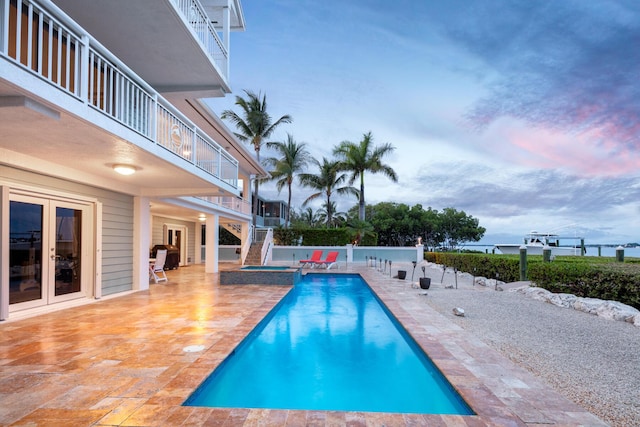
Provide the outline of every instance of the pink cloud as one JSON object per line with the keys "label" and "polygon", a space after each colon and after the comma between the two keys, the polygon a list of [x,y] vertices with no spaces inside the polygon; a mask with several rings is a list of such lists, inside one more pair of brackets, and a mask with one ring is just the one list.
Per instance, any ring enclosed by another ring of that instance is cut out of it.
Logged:
{"label": "pink cloud", "polygon": [[527,126],[521,122],[508,119],[499,119],[487,131],[484,138],[493,154],[519,165],[539,169],[558,169],[581,176],[619,176],[640,171],[640,155],[635,151],[613,139],[607,138],[607,134],[611,134],[607,128],[594,128],[577,134],[573,134],[545,128]]}

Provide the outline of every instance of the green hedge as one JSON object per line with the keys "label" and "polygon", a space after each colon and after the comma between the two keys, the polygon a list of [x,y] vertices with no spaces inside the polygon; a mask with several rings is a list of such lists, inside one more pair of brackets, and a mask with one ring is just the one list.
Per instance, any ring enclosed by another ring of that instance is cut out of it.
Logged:
{"label": "green hedge", "polygon": [[587,297],[618,301],[636,308],[640,310],[640,269],[637,265],[627,264],[599,263],[593,264],[585,263],[559,262],[555,261],[551,263],[538,263],[529,265],[529,278],[539,286],[556,293],[568,293],[583,297]]}
{"label": "green hedge", "polygon": [[[286,246],[297,245],[300,237],[302,237],[302,245],[307,246],[345,246],[353,241],[353,231],[347,228],[299,228],[295,227],[290,229],[280,228],[274,229],[274,238],[276,245],[281,245]],[[365,235],[361,244],[363,246],[375,246],[377,243],[377,236],[373,236]]]}
{"label": "green hedge", "polygon": [[[599,298],[605,300],[614,300],[640,309],[640,266],[637,259],[629,259],[622,263],[615,262],[614,258],[584,257],[557,257],[553,262],[544,263],[541,256],[529,256],[527,260],[528,278],[538,286],[556,293],[569,293],[581,297]],[[497,273],[500,281],[511,282],[520,280],[519,256],[507,255],[488,255],[429,252],[425,254],[425,260],[456,268],[460,271],[487,278],[496,278]]]}

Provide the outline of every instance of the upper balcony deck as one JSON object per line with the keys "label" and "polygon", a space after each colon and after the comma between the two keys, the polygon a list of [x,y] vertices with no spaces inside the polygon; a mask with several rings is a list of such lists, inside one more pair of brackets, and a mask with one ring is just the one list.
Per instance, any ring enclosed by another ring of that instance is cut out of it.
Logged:
{"label": "upper balcony deck", "polygon": [[71,0],[53,0],[59,7],[137,74],[166,97],[170,93],[197,94],[189,98],[221,96],[229,92],[229,31],[244,30],[244,21],[239,0],[117,0],[101,1]]}
{"label": "upper balcony deck", "polygon": [[[115,163],[135,163],[144,173],[136,178],[139,189],[130,188],[130,193],[172,197],[189,196],[229,196],[241,192],[238,187],[239,163],[225,148],[230,145],[228,140],[218,142],[169,102],[152,86],[53,3],[46,0],[0,0],[0,118],[4,135],[0,140],[0,147],[30,157],[41,158],[43,163],[59,170],[66,168],[80,176],[85,173],[110,179],[107,170]],[[174,12],[181,15],[181,9],[176,6]],[[104,4],[112,2],[89,2]]]}

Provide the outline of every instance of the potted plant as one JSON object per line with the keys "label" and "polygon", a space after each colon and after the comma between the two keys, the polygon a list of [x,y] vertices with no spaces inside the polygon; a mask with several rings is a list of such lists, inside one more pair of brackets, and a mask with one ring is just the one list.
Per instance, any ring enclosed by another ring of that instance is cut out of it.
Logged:
{"label": "potted plant", "polygon": [[428,289],[430,288],[431,278],[427,277],[426,276],[426,270],[425,266],[422,266],[423,277],[419,278],[419,283],[421,288],[424,289]]}

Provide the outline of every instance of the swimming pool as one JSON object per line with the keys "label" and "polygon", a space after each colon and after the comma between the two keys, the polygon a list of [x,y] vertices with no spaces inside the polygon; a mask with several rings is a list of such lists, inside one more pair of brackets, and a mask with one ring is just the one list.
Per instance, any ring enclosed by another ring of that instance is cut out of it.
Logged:
{"label": "swimming pool", "polygon": [[331,274],[307,274],[236,349],[201,385],[183,405],[192,406],[352,411],[470,415],[474,413],[396,320],[390,314],[359,275]]}
{"label": "swimming pool", "polygon": [[275,271],[281,271],[291,269],[296,267],[282,266],[277,266],[255,265],[245,265],[247,266],[243,266],[239,269],[244,270],[254,270]]}

